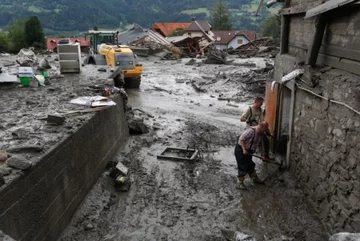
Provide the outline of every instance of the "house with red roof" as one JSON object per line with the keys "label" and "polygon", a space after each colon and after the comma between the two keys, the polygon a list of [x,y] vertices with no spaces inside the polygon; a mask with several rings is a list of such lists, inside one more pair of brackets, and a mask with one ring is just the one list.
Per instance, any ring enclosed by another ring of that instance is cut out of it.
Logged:
{"label": "house with red roof", "polygon": [[175,32],[180,30],[184,30],[188,28],[191,24],[192,23],[154,23],[151,28],[153,30],[159,33],[164,37],[167,37],[171,35]]}
{"label": "house with red roof", "polygon": [[225,50],[231,48],[235,49],[242,45],[252,41],[256,40],[256,32],[254,31],[244,31],[236,30],[238,31],[232,30],[228,30],[230,31],[213,31],[214,37],[213,35],[214,40],[214,44],[217,49]]}
{"label": "house with red roof", "polygon": [[63,39],[71,39],[69,40],[73,43],[79,43],[82,50],[88,48],[90,45],[90,39],[86,39],[83,37],[64,38],[51,37],[48,37],[47,40],[47,49],[56,51],[57,46],[59,41]]}

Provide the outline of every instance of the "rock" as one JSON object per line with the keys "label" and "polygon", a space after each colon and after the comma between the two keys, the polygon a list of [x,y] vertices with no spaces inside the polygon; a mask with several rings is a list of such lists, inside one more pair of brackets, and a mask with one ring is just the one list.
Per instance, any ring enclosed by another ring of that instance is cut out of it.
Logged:
{"label": "rock", "polygon": [[13,156],[9,158],[6,163],[10,167],[21,170],[27,170],[31,168],[32,164],[32,162],[28,160],[21,156]]}
{"label": "rock", "polygon": [[26,48],[22,49],[21,49],[16,58],[16,62],[21,66],[34,66],[37,62],[37,58],[34,52],[30,49],[24,49]]}
{"label": "rock", "polygon": [[343,233],[338,233],[331,236],[329,240],[330,241],[359,241],[360,239],[360,233],[351,233],[341,232]]}
{"label": "rock", "polygon": [[9,236],[5,234],[0,230],[0,240],[3,241],[16,241],[13,239]]}
{"label": "rock", "polygon": [[0,187],[4,185],[5,184],[5,180],[2,174],[0,172]]}
{"label": "rock", "polygon": [[84,230],[87,231],[95,229],[93,228],[95,227],[91,224],[87,224],[86,226],[85,224]]}
{"label": "rock", "polygon": [[191,59],[186,63],[184,63],[186,64],[184,65],[191,66],[196,64],[196,60],[195,59]]}
{"label": "rock", "polygon": [[0,162],[4,162],[8,159],[8,155],[6,151],[0,151]]}
{"label": "rock", "polygon": [[43,146],[35,145],[22,145],[20,146],[14,147],[7,149],[7,152],[11,153],[15,153],[30,152],[41,152],[43,150]]}
{"label": "rock", "polygon": [[98,71],[101,72],[106,72],[108,71],[104,68],[99,68]]}
{"label": "rock", "polygon": [[46,58],[42,58],[44,59],[40,60],[38,69],[40,70],[51,69],[51,66],[49,62]]}
{"label": "rock", "polygon": [[0,167],[0,174],[4,175],[2,176],[7,176],[11,174],[12,173],[12,169],[4,165]]}
{"label": "rock", "polygon": [[133,135],[139,135],[149,133],[149,128],[144,124],[144,120],[140,118],[135,118],[137,119],[132,119],[128,121],[128,125],[130,134]]}
{"label": "rock", "polygon": [[25,139],[29,136],[32,131],[33,133],[33,129],[31,128],[19,128],[12,131],[12,135],[17,138],[20,139]]}
{"label": "rock", "polygon": [[53,114],[55,115],[48,115],[47,118],[47,123],[50,124],[56,125],[60,125],[64,124],[65,120],[65,117],[57,114]]}

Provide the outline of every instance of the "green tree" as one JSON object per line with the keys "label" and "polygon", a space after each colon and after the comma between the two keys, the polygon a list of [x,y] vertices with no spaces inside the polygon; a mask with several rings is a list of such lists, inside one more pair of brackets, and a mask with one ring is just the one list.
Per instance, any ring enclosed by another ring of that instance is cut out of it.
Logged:
{"label": "green tree", "polygon": [[45,39],[43,29],[41,25],[40,21],[37,16],[32,16],[26,21],[25,26],[25,31],[24,36],[25,46],[28,47],[34,47],[38,49],[42,49],[45,48]]}
{"label": "green tree", "polygon": [[5,32],[0,32],[0,52],[5,52],[9,51],[9,45],[8,34]]}
{"label": "green tree", "polygon": [[273,14],[268,16],[261,25],[261,32],[264,37],[272,37],[275,43],[279,44],[280,43],[281,27],[281,23],[280,16],[278,15]]}
{"label": "green tree", "polygon": [[214,6],[212,12],[212,26],[213,30],[230,30],[232,29],[232,25],[230,22],[231,13],[226,5],[223,0],[218,0],[218,1]]}
{"label": "green tree", "polygon": [[14,22],[9,26],[8,41],[9,39],[9,51],[14,53],[20,51],[25,46],[24,39],[25,20],[21,19]]}

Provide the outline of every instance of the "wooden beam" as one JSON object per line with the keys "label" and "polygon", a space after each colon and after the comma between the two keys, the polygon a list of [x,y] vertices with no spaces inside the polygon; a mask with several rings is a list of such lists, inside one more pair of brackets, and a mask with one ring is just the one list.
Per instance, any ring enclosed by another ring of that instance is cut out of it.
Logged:
{"label": "wooden beam", "polygon": [[349,49],[340,47],[332,46],[322,46],[320,49],[320,53],[331,56],[340,57],[338,58],[343,58],[351,60],[359,61],[360,63],[360,50],[356,49]]}
{"label": "wooden beam", "polygon": [[357,0],[331,0],[324,3],[309,10],[306,13],[305,19],[313,17],[324,13],[340,7],[354,2]]}
{"label": "wooden beam", "polygon": [[317,17],[315,29],[315,33],[312,39],[307,58],[307,64],[313,67],[316,65],[317,59],[322,42],[325,30],[327,23],[327,19],[325,15],[321,13],[321,15]]}
{"label": "wooden beam", "polygon": [[318,64],[323,65],[329,66],[334,68],[350,72],[351,73],[358,75],[360,75],[360,62],[355,61],[346,59],[341,59],[343,58],[336,57],[320,54],[318,60]]}
{"label": "wooden beam", "polygon": [[286,8],[284,8],[279,12],[283,15],[292,15],[304,13],[307,11],[307,6],[303,5],[299,5],[301,6],[297,6]]}
{"label": "wooden beam", "polygon": [[259,5],[255,14],[255,16],[259,16],[260,11],[263,4],[264,0],[260,0],[260,1]]}
{"label": "wooden beam", "polygon": [[288,53],[289,38],[290,26],[290,20],[289,16],[282,16],[282,23],[281,36],[281,40],[280,53],[283,54]]}

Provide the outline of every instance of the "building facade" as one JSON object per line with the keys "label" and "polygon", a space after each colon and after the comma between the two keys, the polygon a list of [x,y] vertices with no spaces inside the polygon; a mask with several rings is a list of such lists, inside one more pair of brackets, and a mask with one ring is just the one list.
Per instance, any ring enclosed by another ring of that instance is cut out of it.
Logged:
{"label": "building facade", "polygon": [[358,232],[360,225],[360,70],[360,6],[359,1],[344,0],[334,0],[325,2],[321,0],[286,0],[281,13],[282,21],[281,52],[276,59],[274,78],[274,82],[267,83],[266,98],[266,117],[276,141],[272,144],[272,151],[283,156],[287,165],[295,173],[300,183],[305,189],[321,220],[330,233],[339,232]]}

